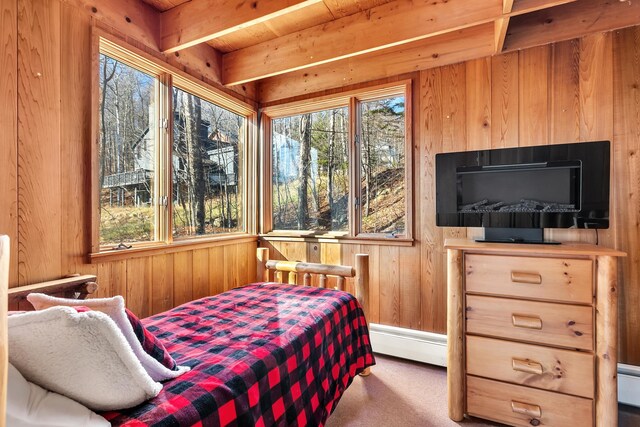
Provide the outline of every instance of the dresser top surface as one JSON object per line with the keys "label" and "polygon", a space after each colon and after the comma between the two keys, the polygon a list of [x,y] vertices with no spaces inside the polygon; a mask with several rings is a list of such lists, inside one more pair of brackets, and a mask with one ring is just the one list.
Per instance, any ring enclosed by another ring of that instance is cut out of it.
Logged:
{"label": "dresser top surface", "polygon": [[626,253],[618,250],[597,245],[582,243],[567,242],[557,245],[537,244],[497,243],[477,242],[467,239],[446,239],[444,246],[447,249],[455,249],[459,250],[510,255],[522,254],[523,255],[562,255],[585,256],[608,256],[621,257],[626,256]]}

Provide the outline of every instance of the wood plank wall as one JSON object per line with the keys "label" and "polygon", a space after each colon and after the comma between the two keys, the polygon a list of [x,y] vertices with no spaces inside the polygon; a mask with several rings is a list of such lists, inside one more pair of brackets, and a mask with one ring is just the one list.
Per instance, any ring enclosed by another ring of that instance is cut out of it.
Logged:
{"label": "wood plank wall", "polygon": [[[613,145],[612,212],[611,229],[599,231],[599,244],[618,248],[630,254],[620,262],[620,358],[623,363],[640,364],[640,219],[640,26],[619,31],[589,35],[583,38],[422,71],[412,74],[415,94],[414,141],[415,247],[362,245],[283,241],[260,243],[271,248],[271,256],[295,260],[352,263],[354,253],[365,252],[372,256],[372,289],[370,322],[444,333],[446,326],[446,260],[442,247],[445,237],[476,236],[482,231],[477,229],[437,228],[435,222],[434,154],[441,152],[611,139]],[[564,241],[596,242],[595,230],[549,230],[546,237]],[[321,94],[339,92],[333,88]]]}
{"label": "wood plank wall", "polygon": [[[11,237],[11,287],[58,278],[71,273],[97,274],[100,286],[98,296],[124,295],[128,306],[139,315],[148,316],[195,298],[213,294],[253,281],[255,277],[255,241],[231,242],[221,246],[91,264],[87,262],[90,245],[90,180],[91,56],[91,22],[98,17],[107,17],[100,23],[104,28],[115,22],[115,13],[136,16],[133,11],[108,9],[109,2],[99,4],[99,14],[81,6],[87,1],[7,0],[0,4],[0,165],[0,233]],[[118,34],[127,28],[107,28]],[[144,49],[144,44],[135,40],[127,40]],[[121,18],[122,26],[135,25]],[[174,60],[172,65],[187,69]],[[132,34],[142,34],[143,29],[139,28]],[[188,64],[197,64],[191,58]],[[206,71],[197,75],[206,77]]]}

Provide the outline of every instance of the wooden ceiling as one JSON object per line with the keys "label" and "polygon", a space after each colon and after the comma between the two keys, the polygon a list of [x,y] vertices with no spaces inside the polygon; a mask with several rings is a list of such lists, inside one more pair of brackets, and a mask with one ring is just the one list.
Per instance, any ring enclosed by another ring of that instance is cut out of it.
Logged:
{"label": "wooden ceiling", "polygon": [[[352,82],[353,64],[370,77],[387,77],[390,71],[402,72],[499,53],[581,36],[590,32],[611,30],[640,23],[640,1],[597,0],[249,0],[142,0],[157,9],[160,28],[158,44],[165,53],[176,52],[205,42],[222,54],[222,80],[225,85],[235,85],[258,80],[272,84],[281,84],[290,76],[304,77],[311,73],[343,73],[345,82]],[[370,66],[381,71],[377,73],[363,65],[363,60],[376,59]],[[430,57],[423,56],[422,51],[429,52]]]}

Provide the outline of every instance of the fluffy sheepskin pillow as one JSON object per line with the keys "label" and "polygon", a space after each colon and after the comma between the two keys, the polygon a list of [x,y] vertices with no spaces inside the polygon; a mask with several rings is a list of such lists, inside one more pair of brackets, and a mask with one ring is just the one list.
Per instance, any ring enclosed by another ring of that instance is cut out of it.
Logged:
{"label": "fluffy sheepskin pillow", "polygon": [[9,360],[27,380],[57,393],[62,394],[94,410],[116,410],[135,406],[157,395],[162,388],[161,384],[153,381],[144,369],[113,320],[103,313],[95,311],[80,313],[69,307],[53,307],[48,309],[10,316],[8,322]]}
{"label": "fluffy sheepskin pillow", "polygon": [[85,306],[92,310],[100,311],[108,315],[120,329],[144,368],[154,381],[162,381],[174,378],[189,370],[189,367],[177,366],[174,360],[159,341],[149,331],[146,335],[141,331],[136,331],[132,325],[136,320],[139,327],[144,328],[136,317],[125,309],[124,299],[120,296],[109,298],[100,298],[85,300],[77,300],[54,297],[39,293],[32,293],[27,296],[28,301],[33,305],[36,310],[40,310],[55,306]]}
{"label": "fluffy sheepskin pillow", "polygon": [[109,427],[111,423],[77,402],[59,394],[48,391],[37,385],[28,382],[14,366],[9,363],[8,370],[7,425],[11,427],[63,426],[70,427]]}

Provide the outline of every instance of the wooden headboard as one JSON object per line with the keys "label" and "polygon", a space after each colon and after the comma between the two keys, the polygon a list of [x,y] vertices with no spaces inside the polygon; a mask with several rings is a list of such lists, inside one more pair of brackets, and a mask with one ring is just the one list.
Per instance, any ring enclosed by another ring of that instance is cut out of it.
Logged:
{"label": "wooden headboard", "polygon": [[96,276],[92,275],[73,275],[61,279],[29,285],[9,289],[7,297],[8,299],[8,306],[10,310],[20,310],[29,311],[34,309],[26,300],[27,295],[34,292],[44,293],[48,295],[67,298],[84,299],[97,290]]}
{"label": "wooden headboard", "polygon": [[355,254],[355,268],[351,266],[335,265],[290,261],[269,260],[269,248],[257,248],[257,279],[267,282],[271,280],[270,270],[274,271],[273,281],[282,283],[311,285],[311,275],[317,275],[319,279],[319,287],[326,288],[329,276],[337,277],[336,288],[345,292],[347,278],[355,278],[354,295],[359,302],[366,316],[368,312],[369,292],[369,256],[365,254]]}

